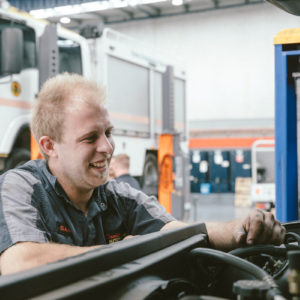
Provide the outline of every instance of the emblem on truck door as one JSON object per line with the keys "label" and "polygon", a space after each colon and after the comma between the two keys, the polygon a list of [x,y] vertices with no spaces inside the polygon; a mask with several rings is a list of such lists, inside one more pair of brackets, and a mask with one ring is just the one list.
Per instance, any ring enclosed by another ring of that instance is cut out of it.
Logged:
{"label": "emblem on truck door", "polygon": [[19,83],[15,81],[13,81],[11,85],[11,90],[14,96],[19,96],[21,92],[21,87]]}

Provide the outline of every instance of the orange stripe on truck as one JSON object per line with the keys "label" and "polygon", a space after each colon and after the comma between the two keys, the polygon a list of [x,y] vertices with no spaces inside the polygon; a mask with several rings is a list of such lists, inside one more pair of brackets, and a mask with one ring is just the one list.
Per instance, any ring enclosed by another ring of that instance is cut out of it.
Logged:
{"label": "orange stripe on truck", "polygon": [[[257,140],[262,138],[254,137],[250,137],[252,138],[191,138],[189,141],[189,147],[190,149],[213,148],[251,148],[252,144]],[[264,137],[265,140],[274,139],[274,137]]]}
{"label": "orange stripe on truck", "polygon": [[27,101],[21,100],[16,100],[10,99],[0,98],[0,106],[4,106],[15,107],[25,109],[31,109],[31,103]]}

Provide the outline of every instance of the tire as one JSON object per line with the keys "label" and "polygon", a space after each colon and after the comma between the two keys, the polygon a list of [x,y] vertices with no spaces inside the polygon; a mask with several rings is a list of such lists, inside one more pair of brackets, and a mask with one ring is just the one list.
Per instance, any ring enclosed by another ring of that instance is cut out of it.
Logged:
{"label": "tire", "polygon": [[157,158],[154,154],[150,153],[149,152],[146,156],[145,162],[143,170],[143,180],[142,188],[143,192],[147,194],[148,195],[152,195],[157,196],[158,194],[158,171]]}
{"label": "tire", "polygon": [[10,169],[15,168],[22,165],[28,161],[29,161],[31,157],[30,155],[30,151],[24,148],[15,148],[9,156],[5,164],[5,171],[9,170]]}

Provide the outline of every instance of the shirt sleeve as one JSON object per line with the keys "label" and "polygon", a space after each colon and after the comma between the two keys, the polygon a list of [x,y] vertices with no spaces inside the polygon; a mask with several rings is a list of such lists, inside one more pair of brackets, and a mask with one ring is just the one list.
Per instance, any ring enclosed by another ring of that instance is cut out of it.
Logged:
{"label": "shirt sleeve", "polygon": [[35,183],[40,182],[33,175],[28,172],[19,170],[13,170],[6,173],[0,177],[0,228],[1,232],[0,237],[0,253],[18,242],[48,242],[45,232],[38,228],[37,223],[38,223],[39,215],[38,209],[33,205],[34,185]]}
{"label": "shirt sleeve", "polygon": [[119,198],[126,213],[126,219],[127,227],[129,231],[128,234],[133,235],[140,235],[158,231],[166,224],[171,221],[177,220],[173,216],[166,212],[165,208],[162,206],[154,196],[148,196],[142,192],[132,188],[126,183],[122,182],[123,183],[115,183],[115,188]]}

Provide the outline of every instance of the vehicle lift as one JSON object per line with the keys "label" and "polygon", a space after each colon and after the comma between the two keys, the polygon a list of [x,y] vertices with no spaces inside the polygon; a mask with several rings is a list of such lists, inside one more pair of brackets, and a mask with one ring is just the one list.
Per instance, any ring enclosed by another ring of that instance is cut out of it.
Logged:
{"label": "vehicle lift", "polygon": [[276,197],[276,216],[281,222],[285,222],[298,220],[298,198],[300,194],[298,190],[300,186],[299,182],[300,174],[298,174],[300,159],[299,160],[300,146],[300,127],[298,127],[300,116],[300,28],[288,29],[283,30],[276,35],[274,39],[275,49],[275,137],[276,145],[275,143]]}

